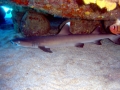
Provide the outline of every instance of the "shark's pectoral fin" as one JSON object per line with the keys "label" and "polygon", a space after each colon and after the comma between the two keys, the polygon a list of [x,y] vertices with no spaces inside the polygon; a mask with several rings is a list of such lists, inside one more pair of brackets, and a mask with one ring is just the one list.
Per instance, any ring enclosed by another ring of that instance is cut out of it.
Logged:
{"label": "shark's pectoral fin", "polygon": [[51,53],[53,52],[49,49],[51,48],[46,48],[43,46],[39,46],[40,49],[46,52]]}
{"label": "shark's pectoral fin", "polygon": [[76,44],[75,47],[79,47],[83,48],[84,46],[84,44],[82,43],[78,43],[80,44]]}

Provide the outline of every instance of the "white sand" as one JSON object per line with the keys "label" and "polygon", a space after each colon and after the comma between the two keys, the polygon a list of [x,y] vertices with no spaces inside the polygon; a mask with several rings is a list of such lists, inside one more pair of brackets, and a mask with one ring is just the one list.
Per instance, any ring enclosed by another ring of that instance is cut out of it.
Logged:
{"label": "white sand", "polygon": [[15,33],[13,30],[0,30],[0,90],[120,90],[120,46],[114,44],[108,40],[103,40],[103,45],[86,44],[84,48],[68,47],[56,48],[52,48],[53,53],[46,53],[39,49],[25,48],[19,47],[15,47],[10,44],[9,40],[21,35]]}

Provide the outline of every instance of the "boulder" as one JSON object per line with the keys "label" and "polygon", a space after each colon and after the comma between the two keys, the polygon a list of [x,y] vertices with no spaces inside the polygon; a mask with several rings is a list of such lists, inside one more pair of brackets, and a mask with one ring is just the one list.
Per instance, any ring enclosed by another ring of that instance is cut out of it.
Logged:
{"label": "boulder", "polygon": [[50,29],[50,24],[48,20],[44,15],[45,14],[34,12],[30,11],[32,12],[26,12],[22,19],[20,29],[23,34],[28,37],[31,36],[40,36],[48,33]]}
{"label": "boulder", "polygon": [[89,34],[93,32],[94,30],[95,29],[102,24],[98,21],[90,20],[73,19],[71,21],[70,28],[70,32],[73,34]]}

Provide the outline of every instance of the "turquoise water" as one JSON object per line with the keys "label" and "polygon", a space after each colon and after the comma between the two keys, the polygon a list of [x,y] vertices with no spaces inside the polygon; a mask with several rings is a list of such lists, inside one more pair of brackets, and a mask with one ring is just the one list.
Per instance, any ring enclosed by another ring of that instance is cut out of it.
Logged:
{"label": "turquoise water", "polygon": [[6,13],[5,18],[11,18],[12,16],[11,12],[13,9],[5,6],[1,6],[5,11]]}

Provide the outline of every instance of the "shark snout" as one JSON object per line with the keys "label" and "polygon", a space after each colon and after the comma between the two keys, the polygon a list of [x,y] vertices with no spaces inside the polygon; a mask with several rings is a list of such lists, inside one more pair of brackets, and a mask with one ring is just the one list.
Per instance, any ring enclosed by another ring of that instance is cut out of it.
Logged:
{"label": "shark snout", "polygon": [[14,45],[14,43],[11,39],[10,42],[10,43]]}
{"label": "shark snout", "polygon": [[10,40],[10,43],[13,45],[17,45],[17,43],[16,43],[12,40]]}
{"label": "shark snout", "polygon": [[15,42],[14,40],[10,40],[10,42],[11,44],[16,46],[20,46],[19,42],[20,43],[19,41]]}

